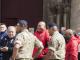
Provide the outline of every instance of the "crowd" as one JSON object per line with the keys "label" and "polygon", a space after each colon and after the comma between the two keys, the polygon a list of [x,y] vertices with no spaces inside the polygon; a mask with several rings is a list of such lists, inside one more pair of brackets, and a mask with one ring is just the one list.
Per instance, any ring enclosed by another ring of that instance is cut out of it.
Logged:
{"label": "crowd", "polygon": [[80,29],[79,27],[74,30],[70,29],[68,29],[65,27],[63,27],[59,28],[56,23],[51,22],[47,24],[46,25],[45,21],[40,21],[37,26],[36,31],[35,30],[34,34],[29,31],[28,28],[28,24],[27,20],[19,20],[16,25],[17,26],[6,26],[6,24],[2,23],[0,23],[0,60],[80,60]]}

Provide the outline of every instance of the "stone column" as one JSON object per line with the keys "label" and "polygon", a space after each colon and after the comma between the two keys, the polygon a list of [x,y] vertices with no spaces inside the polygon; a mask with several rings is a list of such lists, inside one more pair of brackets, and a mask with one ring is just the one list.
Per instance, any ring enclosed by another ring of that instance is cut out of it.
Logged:
{"label": "stone column", "polygon": [[64,18],[63,16],[64,23],[65,28],[66,26],[67,16],[66,9],[65,7],[64,10]]}
{"label": "stone column", "polygon": [[80,27],[80,0],[72,0],[71,9],[71,21],[70,22],[72,30],[73,29],[77,29],[75,28]]}
{"label": "stone column", "polygon": [[58,12],[57,17],[57,24],[59,27],[60,23],[60,14]]}
{"label": "stone column", "polygon": [[70,13],[69,15],[70,11],[70,7],[68,6],[66,7],[64,7],[64,19],[63,17],[64,21],[64,25],[65,27],[69,27],[70,26],[66,24],[68,23],[69,25],[69,19]]}
{"label": "stone column", "polygon": [[60,5],[58,5],[57,10],[58,10],[57,13],[57,25],[59,26],[60,25],[61,13],[61,9]]}

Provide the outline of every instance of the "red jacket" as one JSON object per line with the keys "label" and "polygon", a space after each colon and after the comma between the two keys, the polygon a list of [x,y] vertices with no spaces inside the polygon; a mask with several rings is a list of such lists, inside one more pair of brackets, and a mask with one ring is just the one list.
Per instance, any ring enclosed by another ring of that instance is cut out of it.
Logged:
{"label": "red jacket", "polygon": [[78,39],[74,36],[72,36],[68,43],[66,45],[66,55],[65,60],[78,60]]}
{"label": "red jacket", "polygon": [[[39,32],[37,31],[34,33],[37,38],[43,43],[44,48],[41,53],[38,57],[38,58],[42,58],[48,51],[48,47],[47,43],[49,40],[49,35],[48,30],[44,30],[43,32]],[[39,50],[36,48],[38,47],[34,48],[33,55],[35,55],[35,53]]]}
{"label": "red jacket", "polygon": [[80,44],[80,36],[78,35],[74,36],[78,39],[78,43]]}

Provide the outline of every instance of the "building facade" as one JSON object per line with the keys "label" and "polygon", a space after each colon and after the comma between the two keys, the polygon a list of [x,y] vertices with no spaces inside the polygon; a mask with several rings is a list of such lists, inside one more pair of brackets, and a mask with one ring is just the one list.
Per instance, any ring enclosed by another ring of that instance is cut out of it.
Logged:
{"label": "building facade", "polygon": [[75,28],[80,26],[80,12],[79,14],[80,10],[80,0],[41,0],[37,1],[39,0],[33,0],[35,1],[31,0],[27,1],[28,0],[0,0],[0,22],[3,22],[7,24],[8,25],[15,25],[18,19],[28,19],[28,20],[30,24],[30,26],[36,25],[37,22],[43,20],[44,20],[48,23],[49,22],[53,22],[57,23],[60,27],[65,26],[65,27],[75,29]]}
{"label": "building facade", "polygon": [[75,28],[80,27],[80,0],[72,0],[71,9],[71,18],[70,23],[71,21],[70,25],[72,29],[77,29]]}
{"label": "building facade", "polygon": [[57,23],[61,28],[61,26],[65,26],[65,27],[74,29],[78,27],[80,27],[80,12],[79,14],[80,10],[80,0],[43,0],[43,19],[48,22],[49,21]]}
{"label": "building facade", "polygon": [[43,5],[43,0],[0,0],[1,2],[0,1],[1,5],[1,21],[0,22],[2,22],[8,25],[15,25],[17,21],[17,20],[22,19],[28,20],[28,21],[30,25],[28,26],[36,27],[34,26],[38,24],[36,23],[41,20],[42,20],[43,14],[43,7],[42,9]]}
{"label": "building facade", "polygon": [[46,22],[47,19],[47,23],[49,21],[57,23],[60,27],[63,26],[68,27],[66,28],[70,28],[70,23],[71,9],[71,0],[43,0],[43,18]]}

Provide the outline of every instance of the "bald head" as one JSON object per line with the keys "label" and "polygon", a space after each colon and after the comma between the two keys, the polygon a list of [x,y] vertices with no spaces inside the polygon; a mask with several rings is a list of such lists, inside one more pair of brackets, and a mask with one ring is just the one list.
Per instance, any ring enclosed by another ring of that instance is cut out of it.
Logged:
{"label": "bald head", "polygon": [[41,21],[37,24],[45,27],[46,25],[47,24],[43,21]]}
{"label": "bald head", "polygon": [[46,27],[46,23],[44,21],[40,21],[38,24],[37,29],[39,31],[44,30]]}
{"label": "bald head", "polygon": [[16,28],[13,26],[9,26],[7,30],[8,31],[14,31],[12,30],[16,31]]}
{"label": "bald head", "polygon": [[10,38],[13,38],[16,34],[16,28],[13,26],[9,26],[7,30],[7,33]]}

